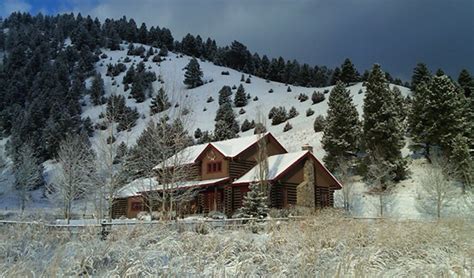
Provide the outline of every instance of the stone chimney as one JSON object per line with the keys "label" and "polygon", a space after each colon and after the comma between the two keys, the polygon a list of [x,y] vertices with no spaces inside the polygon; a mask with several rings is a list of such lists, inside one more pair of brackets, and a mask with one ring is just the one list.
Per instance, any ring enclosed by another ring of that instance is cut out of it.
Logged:
{"label": "stone chimney", "polygon": [[308,144],[304,144],[302,147],[303,152],[304,151],[308,151],[312,153],[313,151],[313,146],[312,146]]}

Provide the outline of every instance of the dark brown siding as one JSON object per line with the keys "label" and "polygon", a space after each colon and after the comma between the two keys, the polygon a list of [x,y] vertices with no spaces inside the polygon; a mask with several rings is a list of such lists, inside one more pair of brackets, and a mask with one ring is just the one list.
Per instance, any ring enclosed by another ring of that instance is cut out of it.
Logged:
{"label": "dark brown siding", "polygon": [[235,179],[241,177],[256,165],[256,161],[241,160],[237,160],[239,161],[230,161],[229,168],[230,179]]}
{"label": "dark brown siding", "polygon": [[119,218],[122,216],[127,216],[127,199],[125,198],[121,198],[119,199],[115,199],[112,206],[112,218]]}

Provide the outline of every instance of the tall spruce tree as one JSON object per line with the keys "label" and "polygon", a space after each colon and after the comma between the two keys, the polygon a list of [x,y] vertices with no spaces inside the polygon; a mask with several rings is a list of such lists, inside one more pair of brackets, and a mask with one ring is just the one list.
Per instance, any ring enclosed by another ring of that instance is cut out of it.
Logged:
{"label": "tall spruce tree", "polygon": [[463,186],[463,192],[468,187],[472,186],[473,182],[473,166],[473,159],[469,152],[469,139],[459,133],[451,142],[451,151],[449,159],[454,166],[454,173],[458,179],[462,182]]}
{"label": "tall spruce tree", "polygon": [[161,87],[158,92],[158,94],[154,97],[153,97],[151,102],[150,111],[151,115],[167,110],[171,105],[171,104],[168,99],[168,97],[166,93],[163,88],[164,87]]}
{"label": "tall spruce tree", "polygon": [[468,70],[464,69],[460,72],[458,79],[458,82],[461,87],[463,90],[466,97],[470,97],[471,95],[474,90],[474,80],[471,76]]}
{"label": "tall spruce tree", "polygon": [[199,86],[203,85],[202,77],[203,75],[202,71],[201,71],[199,63],[196,58],[192,58],[186,67],[185,77],[184,82],[184,84],[188,86],[188,88],[195,88]]}
{"label": "tall spruce tree", "polygon": [[426,155],[430,157],[430,149],[432,145],[440,147],[443,152],[450,153],[452,140],[459,134],[464,134],[466,131],[466,117],[467,112],[466,105],[466,101],[462,93],[450,79],[451,78],[445,76],[434,76],[431,81],[427,84],[423,82],[418,86],[414,93],[412,109],[410,116],[410,126],[415,142],[422,143],[425,147]]}
{"label": "tall spruce tree", "polygon": [[215,121],[216,121],[214,133],[214,138],[216,141],[230,139],[235,138],[240,129],[239,125],[235,118],[235,114],[233,111],[230,103],[224,103],[217,109],[216,116]]}
{"label": "tall spruce tree", "polygon": [[427,64],[422,63],[418,63],[416,67],[414,68],[412,77],[411,86],[412,89],[416,89],[416,88],[419,84],[423,82],[427,83],[429,82],[431,78],[431,74],[429,70],[426,65]]}
{"label": "tall spruce tree", "polygon": [[324,160],[326,166],[331,170],[335,170],[342,158],[347,157],[356,152],[360,131],[360,126],[357,109],[353,103],[352,98],[349,91],[345,89],[345,83],[339,81],[331,91],[328,102],[328,112],[322,140],[323,147],[326,153]]}
{"label": "tall spruce tree", "polygon": [[341,66],[340,82],[341,81],[347,84],[348,84],[352,82],[357,82],[359,79],[359,74],[355,68],[353,64],[349,58],[346,58],[344,62]]}
{"label": "tall spruce tree", "polygon": [[367,83],[367,89],[364,100],[363,115],[363,142],[367,153],[371,161],[378,161],[387,164],[390,171],[395,180],[400,180],[406,175],[405,164],[400,151],[404,144],[403,132],[401,120],[401,115],[399,115],[399,108],[397,107],[395,94],[390,89],[384,74],[379,64],[375,64],[370,73]]}
{"label": "tall spruce tree", "polygon": [[245,90],[242,84],[240,84],[235,95],[234,101],[234,105],[237,107],[242,107],[246,106],[248,101],[246,95]]}
{"label": "tall spruce tree", "polygon": [[99,105],[103,103],[102,99],[105,93],[104,86],[104,82],[100,74],[96,74],[93,79],[90,91],[91,100],[94,105]]}
{"label": "tall spruce tree", "polygon": [[223,86],[219,92],[218,93],[218,104],[221,105],[225,103],[230,103],[230,96],[232,95],[232,91],[230,86]]}

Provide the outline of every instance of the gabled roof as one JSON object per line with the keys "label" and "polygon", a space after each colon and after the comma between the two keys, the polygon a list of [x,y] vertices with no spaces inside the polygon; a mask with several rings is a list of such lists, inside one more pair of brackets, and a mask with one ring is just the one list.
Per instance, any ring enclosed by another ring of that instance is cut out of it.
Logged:
{"label": "gabled roof", "polygon": [[[307,151],[298,151],[300,152],[287,153],[283,154],[275,155],[268,157],[268,171],[267,180],[272,181],[277,180],[283,176],[295,165],[300,161],[306,157],[313,159],[316,163],[321,166],[324,171],[328,174],[335,184],[342,188],[342,185],[334,176],[311,152]],[[243,184],[255,182],[259,181],[259,165],[257,165],[240,178],[234,181],[233,184]]]}
{"label": "gabled roof", "polygon": [[135,180],[124,186],[117,191],[115,195],[115,198],[125,198],[129,197],[140,196],[140,192],[144,191],[148,188],[152,188],[158,184],[157,180],[154,178],[140,178]]}
{"label": "gabled roof", "polygon": [[[170,166],[175,165],[177,161],[181,165],[190,164],[196,162],[199,158],[204,152],[207,148],[214,148],[225,157],[232,158],[237,156],[258,142],[259,138],[261,138],[269,136],[275,140],[279,145],[279,142],[275,139],[271,133],[267,132],[263,136],[255,135],[244,137],[235,138],[221,141],[191,146],[184,149],[168,159],[154,167],[153,169],[159,169]],[[286,151],[284,147],[280,145],[282,149]]]}
{"label": "gabled roof", "polygon": [[141,193],[155,191],[160,191],[164,189],[169,190],[180,189],[193,188],[210,186],[218,184],[225,181],[229,180],[228,176],[223,178],[222,178],[207,180],[183,181],[177,182],[170,184],[166,184],[167,188],[162,184],[160,184],[156,183],[153,187],[147,188],[142,189],[144,190],[138,191]]}
{"label": "gabled roof", "polygon": [[[267,180],[273,180],[283,173],[283,172],[302,158],[309,152],[307,151],[298,151],[300,152],[287,153],[283,154],[275,155],[268,157],[268,171]],[[258,181],[259,177],[259,165],[253,167],[253,168],[240,178],[235,181],[234,180],[234,184],[245,183],[249,183]]]}

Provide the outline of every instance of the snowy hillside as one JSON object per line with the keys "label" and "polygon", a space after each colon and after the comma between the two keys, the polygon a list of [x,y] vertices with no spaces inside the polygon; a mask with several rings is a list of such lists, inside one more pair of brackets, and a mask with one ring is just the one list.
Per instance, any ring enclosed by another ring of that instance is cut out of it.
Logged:
{"label": "snowy hillside", "polygon": [[[257,120],[259,113],[266,121],[267,130],[273,133],[289,152],[300,151],[301,146],[307,143],[313,146],[315,154],[320,160],[325,154],[320,142],[322,136],[321,132],[315,133],[313,127],[314,119],[320,115],[326,116],[329,93],[332,87],[314,88],[291,86],[291,92],[288,92],[288,86],[282,83],[274,82],[253,76],[250,77],[251,83],[241,82],[242,73],[228,68],[218,66],[206,61],[199,61],[205,84],[193,89],[187,89],[183,83],[184,77],[184,69],[191,57],[170,52],[164,62],[156,63],[150,59],[145,62],[145,70],[155,72],[158,78],[153,84],[155,94],[162,85],[172,104],[170,109],[161,113],[150,116],[151,97],[141,103],[137,103],[134,98],[129,97],[131,89],[125,92],[122,80],[127,72],[122,72],[117,77],[106,76],[108,64],[124,63],[128,68],[132,65],[136,65],[144,59],[137,56],[127,55],[127,44],[121,44],[123,50],[113,51],[102,49],[103,53],[107,56],[96,63],[96,70],[103,77],[105,88],[105,98],[114,95],[123,95],[127,101],[127,106],[138,109],[140,116],[135,126],[129,131],[124,131],[114,134],[118,142],[125,142],[128,146],[132,146],[151,119],[156,120],[167,114],[170,118],[179,117],[183,120],[191,136],[198,127],[203,131],[214,131],[214,120],[218,106],[218,92],[223,86],[238,87],[241,83],[245,89],[245,93],[251,96],[247,104],[243,109],[247,112],[241,115],[239,113],[240,108],[233,108],[239,125],[246,119],[250,121]],[[11,171],[11,167],[7,167],[0,182],[2,190],[0,194],[0,201],[3,209],[10,210],[18,207],[18,197],[13,186],[14,179]],[[288,112],[294,105],[299,115],[289,120],[293,128],[287,132],[283,132],[284,123],[273,126],[268,118],[268,113],[272,107],[284,106]],[[83,118],[90,117],[94,124],[103,122],[99,115],[106,112],[106,104],[93,106],[88,95],[83,100]],[[29,208],[57,208],[55,204],[46,198],[42,189],[32,191]],[[360,82],[352,86],[348,87],[361,117],[365,89]],[[44,168],[43,176],[47,184],[51,183],[54,179],[57,166],[53,161],[47,161],[43,164]],[[93,148],[110,135],[109,130],[96,129],[91,139]],[[311,96],[314,91],[322,93],[326,91],[325,101],[312,105]],[[297,97],[302,93],[309,97],[306,101],[300,102]],[[186,117],[180,114],[184,107],[191,111]],[[407,95],[411,92],[404,87],[399,87],[403,95]],[[307,118],[306,111],[310,107],[315,113]],[[254,134],[252,129],[238,135],[245,136]],[[86,86],[90,88],[92,77],[86,80]],[[7,139],[3,139],[0,146],[3,151]],[[362,205],[360,214],[364,214],[366,205]],[[82,208],[80,202],[75,205],[77,210]],[[214,98],[213,102],[207,102],[209,97]],[[233,89],[232,101],[237,89]],[[221,75],[224,70],[229,75]],[[409,151],[405,147],[404,156]],[[131,61],[125,62],[127,56]],[[176,104],[180,104],[178,108],[174,108]],[[245,75],[245,79],[250,76]]]}
{"label": "snowy hillside", "polygon": [[[314,119],[319,115],[326,116],[328,94],[323,102],[312,105],[311,96],[314,91],[321,92],[330,91],[332,87],[318,88],[311,88],[291,86],[291,92],[287,92],[288,86],[282,83],[267,81],[252,75],[250,84],[240,81],[242,73],[228,68],[217,66],[209,62],[199,61],[206,84],[193,89],[187,89],[183,83],[184,77],[184,69],[191,58],[170,52],[166,60],[158,64],[150,60],[145,62],[145,68],[149,71],[153,71],[164,81],[164,85],[157,81],[153,82],[155,93],[162,85],[172,103],[172,109],[153,116],[155,120],[166,114],[171,117],[180,117],[178,110],[182,111],[183,105],[192,112],[186,117],[185,122],[191,135],[197,129],[213,131],[215,122],[214,118],[219,105],[217,101],[219,90],[225,85],[238,87],[242,83],[246,93],[250,95],[249,103],[243,108],[247,113],[239,115],[240,108],[233,108],[240,125],[245,119],[256,120],[259,112],[267,119],[267,129],[275,135],[289,151],[297,151],[305,142],[315,146],[316,155],[321,159],[324,154],[320,145],[321,133],[314,133],[313,126]],[[127,45],[121,45],[124,50],[118,51],[102,50],[108,57],[99,61],[96,65],[97,71],[102,74],[105,83],[106,95],[119,94],[126,96],[128,106],[137,108],[142,117],[137,121],[137,125],[129,132],[123,131],[116,136],[119,141],[124,141],[130,146],[134,143],[150,119],[150,109],[151,97],[141,103],[136,103],[133,98],[128,99],[131,90],[124,92],[124,86],[122,82],[125,72],[114,78],[106,76],[107,64],[116,64],[121,62],[129,67],[133,64],[137,64],[144,59],[137,56],[131,56],[127,55]],[[274,126],[273,127],[267,117],[269,110],[273,107],[283,106],[288,111],[293,105],[300,114],[289,121],[294,128],[287,132],[283,132],[284,123]],[[361,116],[365,89],[361,82],[348,88]],[[90,117],[94,123],[100,122],[99,115],[105,111],[107,105],[93,106],[86,100],[87,105],[83,109],[83,117]],[[303,102],[298,101],[298,96],[301,92],[310,98]],[[316,112],[312,116],[306,117],[306,111],[309,107]],[[104,137],[104,132],[96,131],[95,139]],[[399,87],[404,95],[409,94],[409,88]],[[243,136],[253,134],[253,129],[239,134]],[[124,63],[124,59],[129,56],[132,62]],[[213,98],[214,102],[206,103],[209,97]],[[227,71],[230,75],[222,75],[222,71]],[[173,108],[176,103],[180,104],[180,108]],[[234,95],[237,89],[232,89]],[[256,102],[253,97],[259,97]],[[268,92],[273,89],[273,93]]]}

